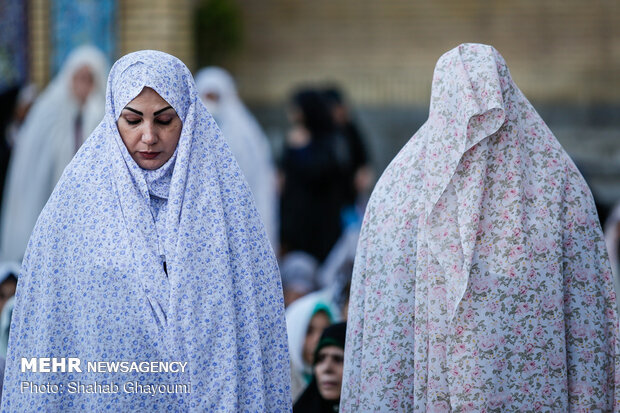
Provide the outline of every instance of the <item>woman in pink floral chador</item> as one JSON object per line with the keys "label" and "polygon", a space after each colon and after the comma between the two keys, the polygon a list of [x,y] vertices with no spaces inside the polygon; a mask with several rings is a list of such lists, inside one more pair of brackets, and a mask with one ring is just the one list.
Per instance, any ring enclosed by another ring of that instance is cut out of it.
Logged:
{"label": "woman in pink floral chador", "polygon": [[611,272],[592,196],[580,173],[540,117],[513,82],[503,58],[490,46],[466,43],[441,56],[435,69],[429,118],[386,169],[369,202],[356,257],[349,313],[341,412],[398,412],[618,411],[618,327]]}

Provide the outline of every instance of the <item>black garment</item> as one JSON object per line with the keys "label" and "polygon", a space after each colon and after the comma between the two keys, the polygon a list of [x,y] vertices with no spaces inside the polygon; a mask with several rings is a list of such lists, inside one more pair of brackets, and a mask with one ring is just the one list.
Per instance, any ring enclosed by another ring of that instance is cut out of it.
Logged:
{"label": "black garment", "polygon": [[293,413],[331,413],[338,412],[339,405],[339,401],[328,401],[322,398],[319,392],[315,379],[314,378],[293,406]]}
{"label": "black garment", "polygon": [[360,168],[368,164],[369,160],[364,142],[360,132],[356,125],[352,122],[349,122],[341,128],[341,132],[345,139],[348,154],[348,158],[345,167],[344,177],[345,181],[345,191],[343,194],[345,205],[351,205],[355,204],[358,195],[355,186],[355,175]]}
{"label": "black garment", "polygon": [[14,87],[0,94],[0,207],[2,204],[2,200],[7,171],[11,153],[11,148],[8,143],[6,134],[9,123],[10,124],[14,114],[17,98],[19,91],[19,87]]}
{"label": "black garment", "polygon": [[342,232],[340,213],[343,206],[342,189],[342,174],[341,163],[338,157],[337,144],[342,138],[334,134],[326,136],[312,136],[311,142],[303,148],[286,148],[283,156],[282,165],[285,181],[281,197],[280,214],[280,240],[283,250],[287,252],[299,250],[313,255],[318,261],[323,262]]}

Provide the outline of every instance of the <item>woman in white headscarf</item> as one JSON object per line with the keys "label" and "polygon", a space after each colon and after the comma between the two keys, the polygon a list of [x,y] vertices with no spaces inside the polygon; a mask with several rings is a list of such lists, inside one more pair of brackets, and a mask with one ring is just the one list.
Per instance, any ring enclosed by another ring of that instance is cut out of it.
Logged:
{"label": "woman in white headscarf", "polygon": [[323,330],[333,322],[334,308],[329,301],[327,296],[322,292],[314,292],[294,301],[286,310],[286,317],[291,366],[291,391],[294,401],[301,395],[312,379],[313,354]]}
{"label": "woman in white headscarf", "polygon": [[434,73],[429,118],[387,168],[373,192],[364,221],[357,252],[350,300],[341,410],[345,412],[374,411],[442,412],[558,411],[618,411],[618,326],[611,272],[592,196],[582,176],[541,118],[513,82],[503,58],[489,45],[463,44],[440,57]]}
{"label": "woman in white headscarf", "polygon": [[237,92],[233,77],[226,71],[218,67],[208,67],[199,71],[196,76],[196,83],[199,95],[221,129],[230,148],[241,168],[253,194],[259,212],[263,220],[268,234],[273,246],[277,249],[278,228],[277,223],[277,205],[275,173],[269,142],[258,123],[242,102]]}
{"label": "woman in white headscarf", "polygon": [[0,260],[21,261],[27,243],[38,216],[59,179],[63,171],[85,139],[94,130],[104,113],[105,93],[105,83],[108,70],[108,62],[102,52],[91,46],[81,46],[71,53],[59,73],[39,97],[28,114],[16,140],[7,174],[0,226]]}
{"label": "woman in white headscarf", "polygon": [[[284,412],[290,410],[290,376],[282,291],[275,257],[245,180],[219,129],[201,102],[191,73],[179,59],[161,52],[140,50],[116,61],[108,80],[105,117],[69,164],[38,220],[25,255],[18,285],[10,336],[2,411],[153,411]],[[59,371],[47,375],[22,368],[21,359],[73,357],[79,359],[82,371]],[[35,385],[43,383],[63,384],[63,393],[37,393]],[[88,368],[88,362],[101,362],[105,370]],[[77,382],[93,390],[75,391]],[[123,361],[127,369],[109,370]]]}

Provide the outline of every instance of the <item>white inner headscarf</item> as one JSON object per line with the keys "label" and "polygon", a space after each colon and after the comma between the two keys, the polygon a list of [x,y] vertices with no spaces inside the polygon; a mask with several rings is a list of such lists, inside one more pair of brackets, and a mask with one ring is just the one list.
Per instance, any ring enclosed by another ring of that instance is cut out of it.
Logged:
{"label": "white inner headscarf", "polygon": [[[259,212],[264,222],[269,237],[275,250],[278,244],[277,203],[276,194],[275,169],[268,140],[259,124],[245,106],[238,95],[234,81],[229,73],[218,67],[208,67],[199,71],[196,76],[196,83],[199,95],[221,129],[229,146],[241,168],[253,194]],[[214,92],[219,98],[217,102],[207,100],[205,94]]]}
{"label": "white inner headscarf", "polygon": [[[115,411],[155,411],[175,409],[183,411],[290,411],[289,363],[282,291],[276,261],[245,180],[213,119],[200,102],[191,73],[183,63],[174,57],[158,51],[139,51],[121,58],[112,68],[108,82],[105,116],[66,170],[39,219],[29,243],[17,291],[8,356],[2,410],[17,411],[44,409],[60,411],[76,406],[85,411],[99,411],[105,407]],[[39,374],[19,371],[21,357],[76,357],[83,361],[176,361],[189,363],[184,373],[83,373],[69,376],[61,373],[45,376],[45,380],[155,384],[190,384],[191,392],[176,392],[145,396],[121,392],[102,399],[101,394],[34,394],[20,391],[22,380],[39,381]],[[116,122],[121,112],[146,86],[151,88],[173,107],[184,124],[175,155],[161,168],[151,171],[142,170],[131,157],[118,132]]]}
{"label": "white inner headscarf", "polygon": [[293,400],[296,400],[303,392],[310,380],[312,375],[312,366],[308,364],[304,361],[303,355],[306,338],[309,326],[314,315],[321,311],[325,312],[331,321],[333,321],[334,308],[331,304],[329,295],[322,291],[317,291],[300,298],[293,302],[286,310],[286,317],[289,347],[290,351],[292,391]]}
{"label": "white inner headscarf", "polygon": [[[28,114],[16,140],[7,175],[0,224],[0,260],[21,261],[29,238],[38,216],[48,199],[65,168],[75,154],[75,124],[78,113],[82,111],[82,141],[95,129],[104,114],[105,88],[109,66],[104,54],[92,46],[81,46],[73,51],[60,71],[36,101]],[[72,80],[74,73],[85,66],[89,67],[94,77],[94,86],[82,108],[72,93]]]}
{"label": "white inner headscarf", "polygon": [[563,411],[618,411],[618,328],[611,273],[592,196],[582,176],[541,118],[513,82],[504,59],[490,46],[466,43],[446,53],[438,61],[434,74],[429,118],[387,168],[373,192],[363,224],[355,262],[350,301],[341,408],[343,412],[372,411]]}

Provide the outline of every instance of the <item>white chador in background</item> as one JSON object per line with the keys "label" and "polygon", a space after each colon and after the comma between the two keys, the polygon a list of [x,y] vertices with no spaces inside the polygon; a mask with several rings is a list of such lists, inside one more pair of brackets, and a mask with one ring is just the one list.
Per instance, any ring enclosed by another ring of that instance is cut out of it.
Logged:
{"label": "white chador in background", "polygon": [[239,98],[234,81],[228,72],[218,67],[208,67],[199,71],[195,77],[198,92],[203,102],[222,130],[224,137],[243,172],[253,194],[258,209],[273,247],[277,250],[278,236],[276,201],[275,172],[268,140],[258,123]]}
{"label": "white chador in background", "polygon": [[104,112],[106,79],[109,68],[107,60],[99,50],[91,46],[82,46],[72,52],[59,73],[52,81],[34,104],[23,125],[18,136],[8,170],[2,209],[0,244],[0,260],[21,261],[29,238],[38,217],[65,168],[88,135],[93,131],[103,116]]}

